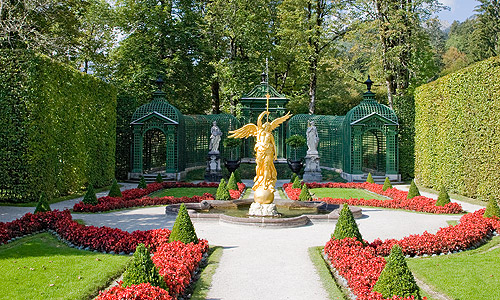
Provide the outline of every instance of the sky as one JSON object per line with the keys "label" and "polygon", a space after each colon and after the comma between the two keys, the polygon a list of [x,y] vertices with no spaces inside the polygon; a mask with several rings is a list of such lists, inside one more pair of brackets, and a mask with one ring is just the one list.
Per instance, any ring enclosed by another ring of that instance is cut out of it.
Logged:
{"label": "sky", "polygon": [[455,20],[462,22],[474,14],[475,6],[479,4],[479,2],[475,0],[440,0],[440,2],[447,6],[451,8],[451,10],[441,11],[438,15],[442,21],[446,21],[450,24]]}

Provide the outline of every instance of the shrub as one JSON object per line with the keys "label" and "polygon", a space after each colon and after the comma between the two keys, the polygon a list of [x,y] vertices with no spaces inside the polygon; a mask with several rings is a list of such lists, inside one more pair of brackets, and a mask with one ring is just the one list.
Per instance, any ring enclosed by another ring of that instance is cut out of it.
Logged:
{"label": "shrub", "polygon": [[407,197],[407,199],[411,199],[417,196],[420,196],[420,194],[419,190],[414,181],[413,179],[411,182],[411,183]]}
{"label": "shrub", "polygon": [[156,178],[155,181],[155,182],[160,183],[164,182],[163,181],[163,179],[161,173],[158,173]]}
{"label": "shrub", "polygon": [[198,239],[193,225],[184,203],[180,207],[171,233],[169,237],[169,242],[176,241],[180,241],[185,244],[192,243],[198,243]]}
{"label": "shrub", "polygon": [[231,174],[227,184],[227,189],[230,190],[238,190],[238,188],[235,177],[234,172],[232,173]]}
{"label": "shrub", "polygon": [[149,251],[143,243],[137,245],[136,250],[134,253],[132,261],[129,264],[123,276],[123,282],[122,286],[126,287],[127,286],[137,285],[143,283],[149,283],[153,286],[156,286],[166,290],[167,288],[166,284],[162,277],[161,277],[157,268],[152,261],[151,256]]}
{"label": "shrub", "polygon": [[122,194],[119,186],[116,179],[114,179],[112,184],[108,195],[109,197],[113,197],[117,198],[122,197]]}
{"label": "shrub", "polygon": [[345,238],[355,238],[360,242],[364,243],[361,235],[352,213],[350,210],[348,205],[345,202],[339,214],[339,218],[336,224],[336,226],[333,234],[333,238],[341,240]]}
{"label": "shrub", "polygon": [[46,212],[51,211],[50,205],[49,205],[47,197],[45,193],[43,192],[42,192],[34,212],[35,214],[41,212]]}
{"label": "shrub", "polygon": [[483,215],[483,216],[488,218],[493,216],[500,217],[500,209],[497,202],[494,198],[495,197],[490,197],[485,211]]}
{"label": "shrub", "polygon": [[368,173],[367,179],[366,182],[369,183],[374,183],[374,181],[371,173]]}
{"label": "shrub", "polygon": [[238,183],[242,183],[241,177],[241,173],[240,173],[239,169],[235,170],[233,173],[235,176],[235,181]]}
{"label": "shrub", "polygon": [[390,298],[394,295],[405,297],[409,297],[413,295],[416,299],[421,299],[419,287],[417,285],[414,277],[407,265],[406,261],[401,249],[398,245],[393,245],[390,255],[386,258],[387,262],[376,283],[373,288],[373,290],[381,293],[384,298]]}
{"label": "shrub", "polygon": [[297,188],[301,188],[301,182],[299,176],[296,176],[293,183],[292,188],[296,189]]}
{"label": "shrub", "polygon": [[226,180],[222,179],[221,180],[217,189],[216,194],[216,200],[229,200],[231,199],[230,194],[225,181]]}
{"label": "shrub", "polygon": [[302,188],[301,192],[299,196],[299,200],[302,201],[308,201],[312,200],[312,197],[307,186],[308,185],[304,183],[302,186]]}
{"label": "shrub", "polygon": [[290,182],[291,183],[293,184],[295,180],[295,179],[297,176],[297,174],[296,173],[292,173],[291,177]]}
{"label": "shrub", "polygon": [[389,181],[388,177],[386,177],[384,183],[382,190],[385,191],[388,189],[393,188],[391,182],[390,184],[390,179]]}
{"label": "shrub", "polygon": [[83,203],[91,205],[97,205],[98,203],[98,202],[94,189],[93,184],[89,184],[87,191],[82,201]]}
{"label": "shrub", "polygon": [[144,176],[141,175],[139,183],[137,188],[145,189],[147,188],[147,184],[145,180]]}
{"label": "shrub", "polygon": [[435,205],[438,206],[444,206],[449,203],[450,203],[450,198],[448,193],[447,192],[445,187],[443,185],[439,193],[438,198]]}

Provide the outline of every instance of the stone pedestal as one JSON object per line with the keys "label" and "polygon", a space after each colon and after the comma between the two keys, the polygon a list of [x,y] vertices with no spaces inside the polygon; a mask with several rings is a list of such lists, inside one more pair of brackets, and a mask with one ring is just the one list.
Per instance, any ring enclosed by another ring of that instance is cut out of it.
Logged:
{"label": "stone pedestal", "polygon": [[303,177],[303,181],[308,182],[318,182],[322,180],[320,165],[319,153],[316,151],[308,151],[306,156],[305,157],[305,167]]}
{"label": "stone pedestal", "polygon": [[211,182],[220,182],[220,181],[222,177],[222,171],[220,161],[220,154],[218,151],[214,152],[215,151],[210,151],[207,155],[207,165],[205,175],[205,180]]}
{"label": "stone pedestal", "polygon": [[274,203],[270,204],[262,204],[255,202],[253,202],[250,207],[249,211],[249,215],[252,216],[267,216],[271,217],[275,216],[279,216],[279,214]]}

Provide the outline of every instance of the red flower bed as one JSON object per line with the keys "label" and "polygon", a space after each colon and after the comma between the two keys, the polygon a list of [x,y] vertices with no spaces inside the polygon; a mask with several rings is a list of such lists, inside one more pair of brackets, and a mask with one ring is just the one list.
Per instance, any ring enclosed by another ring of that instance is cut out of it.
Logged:
{"label": "red flower bed", "polygon": [[[408,192],[403,191],[393,188],[382,191],[383,185],[367,183],[354,183],[307,183],[308,188],[350,188],[365,189],[372,192],[392,198],[387,200],[367,199],[360,199],[352,198],[348,199],[338,198],[322,198],[317,200],[332,204],[339,204],[346,203],[355,206],[365,206],[380,207],[396,209],[401,209],[438,214],[458,214],[464,212],[460,204],[456,203],[449,203],[444,206],[435,206],[436,200],[422,196],[415,197],[411,199],[407,199]],[[291,183],[285,183],[283,187],[289,198],[293,200],[298,200],[301,189],[293,189]]]}
{"label": "red flower bed", "polygon": [[[400,240],[390,239],[383,242],[378,239],[366,246],[352,238],[347,238],[342,240],[330,239],[323,250],[338,274],[346,279],[350,289],[360,300],[383,299],[380,293],[373,291],[373,287],[385,265],[385,260],[381,257],[389,255],[392,246],[396,244],[402,247],[403,253],[410,256],[427,254],[428,255],[446,253],[478,247],[495,231],[500,231],[500,218],[483,218],[484,208],[475,212],[464,215],[458,225],[441,228],[435,235],[425,232],[420,235],[411,235]],[[389,299],[413,299],[411,298],[395,297]]]}
{"label": "red flower bed", "polygon": [[116,300],[120,299],[135,300],[171,300],[173,299],[166,290],[158,287],[153,286],[149,283],[142,283],[138,285],[134,285],[127,287],[122,287],[121,285],[115,286],[110,289],[106,291],[101,291],[96,299],[99,300]]}
{"label": "red flower bed", "polygon": [[[94,205],[86,204],[82,202],[76,203],[73,208],[73,211],[78,212],[102,212],[117,209],[155,205],[162,205],[182,203],[198,203],[204,200],[214,200],[214,196],[212,194],[206,193],[202,196],[184,197],[176,198],[171,196],[150,198],[146,196],[158,190],[169,188],[192,187],[218,187],[218,183],[212,183],[202,182],[197,184],[181,182],[164,182],[162,183],[152,183],[148,184],[146,189],[142,189],[138,188],[126,190],[122,192],[123,197],[112,197],[106,196],[98,198],[98,204]],[[239,190],[230,190],[231,199],[238,199],[245,188],[245,184],[238,183]]]}

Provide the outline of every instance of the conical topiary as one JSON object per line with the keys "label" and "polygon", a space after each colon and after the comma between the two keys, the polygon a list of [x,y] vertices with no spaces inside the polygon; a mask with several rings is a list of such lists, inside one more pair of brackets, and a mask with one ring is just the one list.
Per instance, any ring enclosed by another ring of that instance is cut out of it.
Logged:
{"label": "conical topiary", "polygon": [[149,251],[144,244],[138,244],[134,253],[132,261],[128,265],[126,270],[123,275],[123,282],[122,286],[126,287],[127,286],[136,285],[142,283],[151,283],[152,286],[157,286],[166,290],[168,290],[165,282],[163,278],[159,273],[157,268],[152,261],[151,256]]}
{"label": "conical topiary", "polygon": [[116,197],[114,198],[122,197],[122,194],[119,186],[116,180],[117,179],[114,179],[109,192],[108,195],[110,197]]}
{"label": "conical topiary", "polygon": [[158,173],[156,178],[155,181],[157,183],[162,183],[163,181],[163,179],[161,173]]}
{"label": "conical topiary", "polygon": [[144,176],[141,175],[139,183],[137,188],[146,189],[147,187],[147,186]]}
{"label": "conical topiary", "polygon": [[193,242],[194,243],[198,243],[198,239],[193,225],[184,203],[180,207],[173,228],[169,237],[169,242],[176,241],[180,241],[186,244]]}
{"label": "conical topiary", "polygon": [[447,192],[445,187],[443,185],[439,193],[438,198],[435,205],[438,206],[444,206],[449,203],[450,203],[450,198],[448,193]]}
{"label": "conical topiary", "polygon": [[232,172],[227,184],[227,189],[230,190],[238,190],[238,188],[235,177],[234,172]]}
{"label": "conical topiary", "polygon": [[412,295],[417,299],[421,299],[420,291],[417,285],[414,277],[407,265],[406,261],[401,249],[398,245],[393,245],[390,255],[386,259],[387,262],[376,283],[372,289],[382,294],[384,298],[390,298],[394,295],[406,298]]}
{"label": "conical topiary", "polygon": [[388,189],[393,188],[388,177],[386,177],[384,183],[383,187],[383,191],[386,191]]}
{"label": "conical topiary", "polygon": [[83,203],[93,205],[97,205],[98,203],[98,201],[92,184],[89,184],[87,191],[82,201]]}
{"label": "conical topiary", "polygon": [[239,169],[236,170],[232,173],[235,175],[235,179],[237,183],[242,183],[241,177],[241,173],[240,173]]}
{"label": "conical topiary", "polygon": [[312,197],[307,186],[308,185],[304,183],[302,186],[302,188],[301,192],[299,196],[299,200],[302,201],[308,201],[312,200]]}
{"label": "conical topiary", "polygon": [[364,244],[364,242],[361,235],[352,213],[348,205],[344,203],[339,215],[333,235],[335,238],[341,240],[348,237],[351,238],[353,237]]}
{"label": "conical topiary", "polygon": [[47,196],[46,196],[45,192],[40,193],[40,197],[34,212],[35,214],[41,212],[46,212],[51,211],[50,205],[49,205]]}
{"label": "conical topiary", "polygon": [[373,177],[372,177],[371,173],[368,173],[367,179],[366,182],[369,183],[374,183]]}
{"label": "conical topiary", "polygon": [[292,188],[296,189],[297,188],[301,188],[301,182],[299,176],[296,176],[293,183]]}
{"label": "conical topiary", "polygon": [[291,177],[290,182],[291,183],[293,184],[295,180],[295,179],[297,176],[297,174],[296,173],[292,173]]}
{"label": "conical topiary", "polygon": [[419,190],[414,181],[415,180],[412,180],[409,191],[407,197],[407,199],[411,199],[417,196],[420,196],[420,194]]}
{"label": "conical topiary", "polygon": [[226,183],[224,179],[221,179],[221,180],[217,189],[215,198],[217,199],[215,200],[229,200],[231,199],[229,191],[226,185]]}
{"label": "conical topiary", "polygon": [[494,198],[495,197],[490,197],[485,211],[483,215],[483,216],[488,218],[491,217],[495,216],[500,217],[500,209],[497,202]]}

